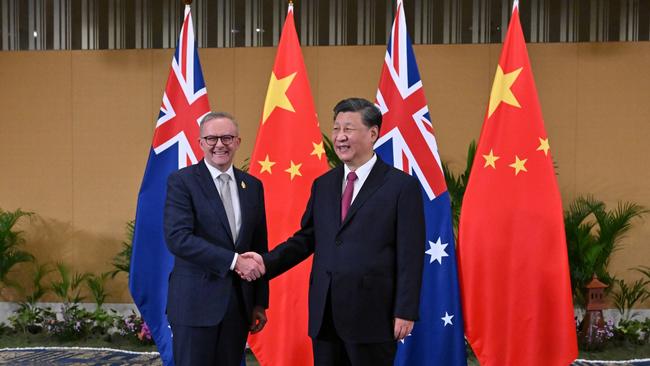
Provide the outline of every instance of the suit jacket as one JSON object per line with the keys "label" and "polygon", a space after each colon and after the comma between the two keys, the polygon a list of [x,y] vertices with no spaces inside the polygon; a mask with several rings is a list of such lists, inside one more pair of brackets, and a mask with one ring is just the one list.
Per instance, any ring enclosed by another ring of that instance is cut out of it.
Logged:
{"label": "suit jacket", "polygon": [[233,240],[225,211],[217,189],[205,162],[195,164],[170,174],[167,184],[167,197],[164,210],[164,227],[167,246],[175,257],[174,266],[169,278],[167,313],[170,323],[177,325],[194,326],[213,326],[219,324],[224,316],[232,291],[241,291],[245,306],[245,312],[251,318],[253,306],[268,307],[268,280],[261,280],[250,283],[242,280],[230,269],[235,251],[239,253],[250,251],[263,253],[268,251],[263,186],[259,180],[237,169],[234,170],[241,208],[241,226],[236,245]]}
{"label": "suit jacket", "polygon": [[384,163],[378,158],[369,175],[351,206],[345,219],[341,224],[341,202],[343,178],[343,166],[334,168],[314,181],[309,201],[301,222],[301,228],[291,238],[263,256],[269,278],[277,276],[314,253],[309,286],[309,334],[312,338],[317,336],[321,326],[327,298],[330,291],[333,321],[338,334],[344,341],[356,343],[386,342],[394,339],[393,322],[395,317],[413,320],[418,318],[420,289],[425,247],[425,232],[422,193],[418,180]]}

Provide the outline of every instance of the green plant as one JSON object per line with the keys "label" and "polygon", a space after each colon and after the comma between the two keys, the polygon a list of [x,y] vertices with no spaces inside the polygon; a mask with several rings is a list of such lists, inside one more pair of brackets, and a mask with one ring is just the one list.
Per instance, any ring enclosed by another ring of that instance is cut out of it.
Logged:
{"label": "green plant", "polygon": [[98,308],[89,315],[92,321],[91,333],[97,335],[108,335],[109,330],[115,326],[123,318],[118,312],[113,309],[111,309],[108,311],[102,308]]}
{"label": "green plant", "polygon": [[650,337],[650,318],[646,318],[644,321],[634,320],[621,320],[615,330],[616,335],[619,340],[623,340],[633,344],[641,345],[648,344]]}
{"label": "green plant", "polygon": [[45,317],[44,322],[48,333],[52,335],[60,341],[69,341],[83,339],[90,334],[93,324],[92,314],[76,303],[63,303],[59,317],[54,313],[50,313]]}
{"label": "green plant", "polygon": [[644,277],[646,277],[648,283],[650,283],[650,267],[648,266],[639,266],[632,269],[644,275]]}
{"label": "green plant", "polygon": [[44,296],[50,289],[48,286],[43,285],[43,279],[47,274],[51,273],[54,269],[50,268],[50,263],[39,264],[36,260],[33,264],[34,265],[32,275],[32,292],[25,296],[26,302],[30,304],[34,304]]}
{"label": "green plant", "polygon": [[44,319],[49,316],[51,312],[51,308],[40,308],[35,303],[50,289],[42,284],[43,277],[52,271],[47,263],[41,264],[34,262],[34,266],[32,274],[32,292],[25,296],[25,301],[19,303],[19,309],[8,319],[15,330],[20,330],[24,333],[28,332],[34,334],[39,333],[43,327]]}
{"label": "green plant", "polygon": [[250,168],[250,158],[248,157],[246,158],[245,158],[241,165],[240,170],[245,171],[243,172],[248,172]]}
{"label": "green plant", "polygon": [[25,241],[22,231],[13,231],[14,227],[19,220],[24,217],[30,217],[34,213],[23,211],[19,209],[12,211],[5,211],[0,208],[0,283],[7,287],[20,288],[18,284],[7,277],[13,267],[19,263],[32,261],[34,259],[33,255],[19,248]]}
{"label": "green plant", "polygon": [[36,334],[41,332],[46,318],[51,317],[53,314],[50,308],[41,308],[32,303],[24,302],[19,304],[19,309],[15,311],[13,315],[8,318],[9,322],[16,331],[21,331],[24,333]]}
{"label": "green plant", "polygon": [[453,227],[457,238],[459,220],[462,202],[467,186],[477,147],[476,143],[473,139],[468,147],[466,163],[464,171],[458,175],[455,175],[451,170],[447,162],[442,162],[443,171],[445,180],[450,197]]}
{"label": "green plant", "polygon": [[619,202],[616,209],[609,211],[604,203],[595,199],[591,196],[577,197],[565,211],[564,216],[565,228],[572,286],[575,303],[578,307],[585,308],[585,296],[584,289],[595,273],[600,280],[611,288],[615,278],[607,271],[611,254],[621,247],[623,238],[632,226],[632,220],[641,216],[648,211],[642,206],[628,202]]}
{"label": "green plant", "polygon": [[336,167],[342,164],[342,162],[336,154],[332,140],[326,135],[322,134],[325,153],[329,166],[332,168]]}
{"label": "green plant", "polygon": [[113,259],[112,264],[115,269],[110,274],[113,279],[118,273],[122,272],[126,273],[127,277],[129,276],[130,272],[130,268],[131,258],[133,246],[133,242],[135,227],[135,220],[132,220],[126,223],[126,239],[122,243],[122,249]]}
{"label": "green plant", "polygon": [[116,326],[119,334],[135,343],[142,344],[153,344],[153,341],[151,333],[148,327],[142,318],[133,311],[129,316],[120,319]]}
{"label": "green plant", "polygon": [[108,278],[111,274],[111,272],[106,272],[99,275],[92,274],[88,274],[86,278],[86,283],[95,302],[97,306],[97,309],[101,308],[107,296],[109,295],[105,287],[105,283]]}
{"label": "green plant", "polygon": [[60,281],[51,281],[51,290],[66,304],[71,303],[75,304],[80,302],[85,298],[81,296],[81,284],[88,278],[89,274],[85,273],[70,273],[69,267],[62,263],[57,263],[56,265],[57,271],[60,277]]}
{"label": "green plant", "polygon": [[632,310],[635,304],[641,303],[650,298],[650,292],[646,291],[646,286],[649,282],[646,280],[638,279],[629,286],[624,280],[618,280],[614,281],[618,286],[618,290],[613,290],[613,298],[616,309],[620,312],[623,320],[628,322],[637,314]]}

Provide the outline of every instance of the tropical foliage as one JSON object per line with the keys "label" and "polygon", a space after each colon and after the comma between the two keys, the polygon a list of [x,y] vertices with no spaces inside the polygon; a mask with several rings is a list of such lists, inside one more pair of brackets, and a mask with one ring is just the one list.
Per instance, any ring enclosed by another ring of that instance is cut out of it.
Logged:
{"label": "tropical foliage", "polygon": [[466,190],[477,147],[476,143],[473,139],[468,147],[466,163],[464,171],[457,175],[451,170],[448,162],[443,162],[442,165],[445,179],[451,203],[451,208],[454,232],[457,234],[462,201]]}
{"label": "tropical foliage", "polygon": [[336,167],[342,164],[342,162],[336,154],[332,140],[326,135],[322,134],[325,153],[329,166],[332,168]]}
{"label": "tropical foliage", "polygon": [[56,295],[65,303],[80,303],[85,297],[81,295],[82,286],[84,282],[89,277],[89,273],[80,273],[78,272],[72,273],[69,267],[62,263],[57,263],[56,267],[59,277],[59,281],[52,281],[50,285],[52,292]]}
{"label": "tropical foliage", "polygon": [[122,249],[113,259],[112,264],[115,270],[109,273],[113,279],[118,273],[122,272],[126,273],[127,277],[129,276],[130,272],[131,258],[133,246],[134,233],[135,227],[135,220],[130,220],[126,225],[126,240],[122,241]]}
{"label": "tropical foliage", "polygon": [[22,231],[17,231],[13,228],[21,218],[29,217],[33,214],[19,209],[12,211],[5,211],[0,208],[0,284],[7,287],[20,288],[17,283],[8,278],[9,273],[17,264],[34,260],[34,256],[26,251],[20,249],[21,245],[25,243]]}
{"label": "tropical foliage", "polygon": [[608,267],[612,253],[621,248],[623,239],[632,226],[633,220],[645,214],[647,210],[638,204],[627,202],[619,202],[616,208],[612,210],[608,210],[605,203],[590,196],[577,197],[565,211],[564,216],[567,245],[573,293],[575,305],[584,308],[585,304],[584,287],[592,278],[594,274],[604,283],[612,287],[616,278],[608,272]]}

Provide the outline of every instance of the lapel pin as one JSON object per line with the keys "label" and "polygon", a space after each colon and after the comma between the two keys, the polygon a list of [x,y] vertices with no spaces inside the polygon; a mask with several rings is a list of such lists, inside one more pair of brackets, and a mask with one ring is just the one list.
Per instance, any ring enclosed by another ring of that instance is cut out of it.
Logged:
{"label": "lapel pin", "polygon": [[242,189],[246,189],[246,185],[244,181],[241,181],[241,185]]}

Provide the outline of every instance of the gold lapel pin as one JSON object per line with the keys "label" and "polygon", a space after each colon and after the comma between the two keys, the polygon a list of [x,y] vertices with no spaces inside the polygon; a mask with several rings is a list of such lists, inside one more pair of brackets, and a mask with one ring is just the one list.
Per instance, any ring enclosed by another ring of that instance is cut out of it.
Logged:
{"label": "gold lapel pin", "polygon": [[241,185],[242,189],[246,189],[246,185],[244,181],[241,181]]}

